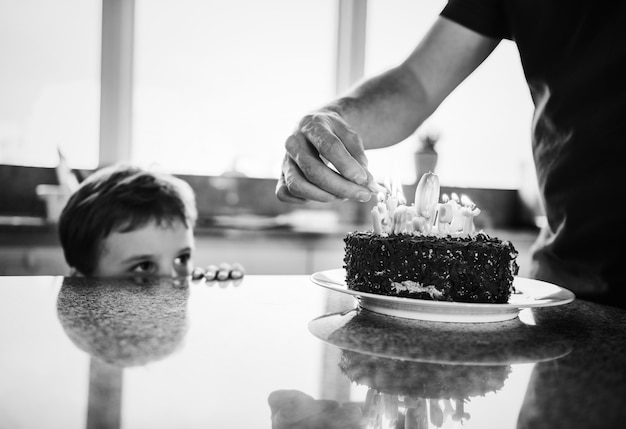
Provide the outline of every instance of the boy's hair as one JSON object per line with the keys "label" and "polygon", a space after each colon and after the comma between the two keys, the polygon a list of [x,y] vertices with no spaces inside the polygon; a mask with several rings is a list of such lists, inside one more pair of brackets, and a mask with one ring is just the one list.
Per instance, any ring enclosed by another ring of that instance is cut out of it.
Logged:
{"label": "boy's hair", "polygon": [[116,165],[95,172],[86,179],[68,201],[60,216],[59,223],[59,236],[67,264],[86,276],[93,275],[102,250],[101,245],[103,239],[113,232],[131,232],[153,221],[162,226],[172,225],[176,221],[182,221],[187,228],[194,228],[197,215],[194,192],[188,183],[171,175],[153,172],[130,166]]}

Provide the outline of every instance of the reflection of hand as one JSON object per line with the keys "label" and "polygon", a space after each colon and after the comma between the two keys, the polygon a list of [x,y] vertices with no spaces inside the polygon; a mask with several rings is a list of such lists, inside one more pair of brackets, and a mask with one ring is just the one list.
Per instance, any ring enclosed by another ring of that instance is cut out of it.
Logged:
{"label": "reflection of hand", "polygon": [[302,392],[295,390],[279,390],[271,393],[267,399],[271,410],[272,429],[357,429],[365,427],[361,408],[354,404],[340,404],[336,401],[326,400],[316,400],[312,397]]}
{"label": "reflection of hand", "polygon": [[192,280],[200,280],[204,278],[207,282],[215,281],[216,280],[222,282],[230,280],[241,280],[245,274],[245,270],[241,264],[237,263],[232,264],[224,262],[218,265],[209,264],[206,268],[196,267],[192,272]]}
{"label": "reflection of hand", "polygon": [[[279,200],[286,202],[303,203],[309,200],[325,202],[346,198],[369,202],[372,193],[367,184],[375,182],[366,167],[367,163],[362,141],[355,131],[337,113],[330,111],[320,111],[308,115],[303,118],[296,130],[285,142],[286,153],[282,165],[282,172],[276,188],[276,195]],[[335,167],[325,164],[321,156]]]}

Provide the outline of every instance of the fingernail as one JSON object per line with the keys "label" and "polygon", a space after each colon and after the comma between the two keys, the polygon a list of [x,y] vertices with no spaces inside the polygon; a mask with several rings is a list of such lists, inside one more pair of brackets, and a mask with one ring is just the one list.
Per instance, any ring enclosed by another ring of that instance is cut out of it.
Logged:
{"label": "fingernail", "polygon": [[360,173],[354,176],[354,183],[356,183],[360,185],[365,186],[368,184],[368,178],[366,174],[362,174]]}
{"label": "fingernail", "polygon": [[371,193],[361,191],[357,193],[357,200],[361,202],[368,202],[371,198]]}

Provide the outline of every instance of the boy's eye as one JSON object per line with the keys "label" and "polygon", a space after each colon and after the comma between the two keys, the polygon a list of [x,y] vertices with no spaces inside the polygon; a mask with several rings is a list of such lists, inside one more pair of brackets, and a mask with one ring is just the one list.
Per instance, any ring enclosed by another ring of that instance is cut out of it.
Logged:
{"label": "boy's eye", "polygon": [[178,276],[187,276],[191,274],[191,253],[185,253],[178,256],[174,261],[174,268]]}
{"label": "boy's eye", "polygon": [[175,264],[178,266],[185,266],[189,264],[191,260],[191,253],[186,253],[179,255],[175,260]]}
{"label": "boy's eye", "polygon": [[155,264],[149,261],[144,261],[134,265],[131,269],[131,271],[137,273],[149,273],[153,272],[157,269],[156,268]]}

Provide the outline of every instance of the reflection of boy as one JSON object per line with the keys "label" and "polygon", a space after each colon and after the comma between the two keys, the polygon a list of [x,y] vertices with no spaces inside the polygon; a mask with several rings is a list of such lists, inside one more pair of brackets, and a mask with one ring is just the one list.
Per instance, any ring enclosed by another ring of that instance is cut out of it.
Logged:
{"label": "reflection of boy", "polygon": [[174,352],[180,346],[187,331],[187,304],[189,296],[189,289],[186,283],[163,279],[152,278],[136,284],[125,279],[109,279],[102,281],[72,277],[64,278],[57,300],[57,314],[64,331],[76,346],[98,360],[117,367],[139,366],[165,358]]}
{"label": "reflection of boy", "polygon": [[191,274],[194,245],[194,228],[197,215],[194,192],[187,183],[171,175],[144,170],[136,167],[117,165],[99,170],[87,178],[70,198],[61,214],[59,222],[59,234],[66,260],[74,275],[93,277],[113,277],[142,275],[157,276],[186,276]]}

